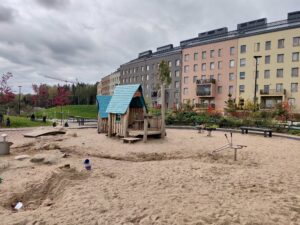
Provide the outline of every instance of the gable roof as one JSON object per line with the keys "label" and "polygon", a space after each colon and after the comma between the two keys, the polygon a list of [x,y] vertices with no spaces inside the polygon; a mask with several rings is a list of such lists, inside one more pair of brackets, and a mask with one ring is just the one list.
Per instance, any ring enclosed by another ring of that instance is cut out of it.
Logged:
{"label": "gable roof", "polygon": [[[121,114],[125,114],[129,106],[137,107],[141,108],[142,107],[146,107],[145,100],[144,100],[142,88],[140,84],[134,84],[130,85],[120,85],[115,87],[114,93],[108,106],[106,112],[108,113]],[[140,91],[141,95],[140,97],[133,98],[136,91]]]}
{"label": "gable roof", "polygon": [[108,113],[106,113],[106,110],[108,105],[110,101],[112,96],[99,95],[97,96],[96,97],[98,104],[98,111],[100,118],[108,118]]}

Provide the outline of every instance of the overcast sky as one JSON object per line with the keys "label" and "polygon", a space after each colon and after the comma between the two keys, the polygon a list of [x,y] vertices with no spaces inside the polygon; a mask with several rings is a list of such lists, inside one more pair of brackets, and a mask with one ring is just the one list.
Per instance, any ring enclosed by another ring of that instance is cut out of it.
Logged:
{"label": "overcast sky", "polygon": [[227,26],[231,30],[235,29],[238,23],[265,17],[270,22],[285,19],[288,12],[300,10],[299,0],[172,0],[0,0],[0,73],[12,72],[14,77],[10,82],[14,91],[18,90],[17,86],[22,85],[23,92],[31,92],[31,83],[39,83],[58,84],[53,80],[44,78],[43,74],[71,80],[77,79],[83,82],[94,83],[115,70],[122,64],[137,57],[137,53],[171,43],[177,46],[180,41],[196,37],[198,33]]}

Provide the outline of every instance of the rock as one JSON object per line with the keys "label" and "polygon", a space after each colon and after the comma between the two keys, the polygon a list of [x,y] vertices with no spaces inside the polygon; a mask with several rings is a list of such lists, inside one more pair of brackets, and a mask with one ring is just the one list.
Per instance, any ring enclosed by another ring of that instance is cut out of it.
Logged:
{"label": "rock", "polygon": [[15,157],[15,160],[20,160],[21,161],[25,159],[30,158],[30,156],[28,155],[19,155]]}
{"label": "rock", "polygon": [[44,158],[43,163],[46,164],[50,165],[57,164],[59,160],[58,161],[58,157],[55,155],[48,155]]}
{"label": "rock", "polygon": [[32,159],[30,161],[34,163],[40,163],[44,161],[47,156],[48,155],[42,154],[38,154],[34,155]]}

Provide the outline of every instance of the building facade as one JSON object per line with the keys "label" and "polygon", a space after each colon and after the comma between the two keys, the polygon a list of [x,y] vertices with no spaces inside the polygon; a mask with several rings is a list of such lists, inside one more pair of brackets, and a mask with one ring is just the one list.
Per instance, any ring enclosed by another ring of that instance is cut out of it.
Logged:
{"label": "building facade", "polygon": [[157,48],[157,52],[148,51],[140,53],[138,58],[120,66],[120,84],[142,84],[144,94],[146,101],[154,107],[161,104],[159,89],[158,76],[158,67],[159,63],[163,60],[167,62],[170,68],[170,75],[172,78],[172,83],[166,89],[166,107],[171,108],[178,107],[181,101],[181,95],[180,91],[181,81],[181,48],[179,47],[174,48],[173,45],[168,45]]}
{"label": "building facade", "polygon": [[98,95],[113,95],[114,90],[116,86],[120,84],[120,69],[118,69],[118,70],[102,78],[97,87],[97,91]]}
{"label": "building facade", "polygon": [[[299,20],[293,21],[288,20],[267,24],[265,29],[260,29],[252,30],[250,36],[247,36],[248,32],[244,32],[245,37],[239,38],[238,43],[239,47],[238,68],[237,93],[239,104],[242,105],[248,100],[253,101],[255,88],[256,61],[253,56],[261,57],[258,61],[256,94],[258,103],[261,109],[270,109],[275,107],[277,103],[287,101],[295,107],[295,111],[300,112],[300,91],[299,87],[300,81],[299,69],[300,65],[299,57],[300,51],[300,15]],[[268,33],[263,31],[268,28]],[[253,34],[254,31],[258,32]]]}

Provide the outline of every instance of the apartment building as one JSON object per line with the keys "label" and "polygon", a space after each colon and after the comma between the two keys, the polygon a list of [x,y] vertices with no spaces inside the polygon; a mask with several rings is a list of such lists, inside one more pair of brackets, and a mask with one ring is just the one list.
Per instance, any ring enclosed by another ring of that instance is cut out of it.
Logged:
{"label": "apartment building", "polygon": [[257,99],[261,109],[269,109],[275,107],[276,104],[283,101],[288,101],[290,105],[294,105],[296,112],[300,112],[300,91],[299,87],[300,81],[299,69],[300,65],[299,57],[300,51],[300,12],[288,13],[288,19],[271,23],[267,23],[266,19],[262,19],[238,25],[238,27],[242,32],[238,40],[238,62],[237,97],[240,105],[244,105],[245,101],[254,99],[256,64],[255,56],[262,57],[258,60],[257,83],[256,91]]}
{"label": "apartment building", "polygon": [[117,69],[116,71],[102,78],[97,87],[97,94],[102,95],[113,95],[114,90],[116,86],[120,84],[120,69]]}
{"label": "apartment building", "polygon": [[182,87],[181,91],[183,103],[188,103],[193,104],[197,108],[206,110],[210,107],[220,111],[222,111],[229,94],[234,98],[236,94],[237,65],[236,65],[238,57],[237,50],[238,42],[234,35],[228,32],[227,27],[206,32],[200,33],[197,38],[192,39],[181,42],[183,58]]}
{"label": "apartment building", "polygon": [[170,68],[170,75],[172,78],[172,83],[166,89],[166,97],[165,101],[168,108],[178,107],[181,101],[180,97],[181,73],[181,48],[179,47],[174,48],[172,44],[156,48],[158,49],[154,53],[150,50],[140,53],[139,52],[138,58],[124,64],[120,68],[120,84],[141,84],[143,88],[144,95],[146,100],[154,107],[161,104],[159,89],[158,76],[158,69],[159,63],[163,60],[167,62]]}

